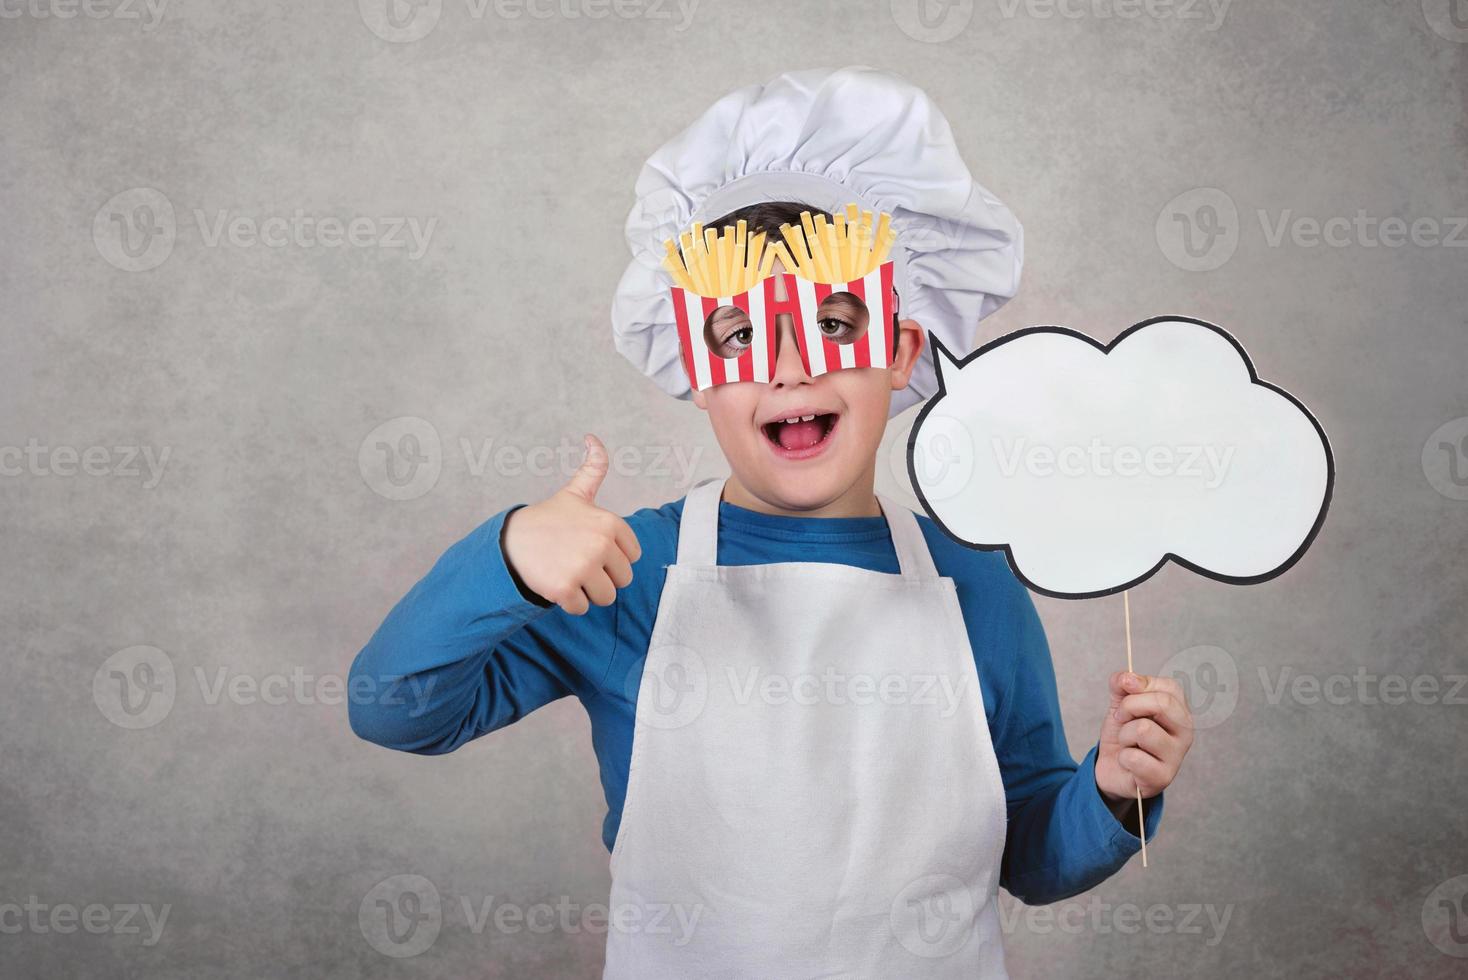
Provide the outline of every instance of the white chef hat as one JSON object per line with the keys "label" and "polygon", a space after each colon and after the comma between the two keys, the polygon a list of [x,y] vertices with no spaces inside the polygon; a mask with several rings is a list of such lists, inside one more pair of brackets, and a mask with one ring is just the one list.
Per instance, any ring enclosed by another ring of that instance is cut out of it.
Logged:
{"label": "white chef hat", "polygon": [[[890,73],[863,67],[796,71],[728,93],[646,161],[635,186],[636,201],[624,227],[633,256],[619,284],[611,313],[616,348],[668,393],[686,399],[691,389],[682,365],[667,272],[663,271],[664,243],[690,228],[755,203],[793,201],[830,213],[851,204],[892,215],[894,278],[902,319],[914,319],[960,356],[971,349],[980,319],[995,311],[1017,292],[1022,264],[1022,226],[1006,206],[974,180],[957,149],[947,120],[924,91]],[[937,388],[931,358],[925,351],[906,389],[893,394],[892,414],[932,395]]]}

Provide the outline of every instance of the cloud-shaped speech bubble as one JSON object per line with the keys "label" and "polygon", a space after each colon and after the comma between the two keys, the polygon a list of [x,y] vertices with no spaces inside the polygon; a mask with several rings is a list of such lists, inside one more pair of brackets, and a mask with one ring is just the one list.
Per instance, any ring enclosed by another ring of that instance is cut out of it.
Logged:
{"label": "cloud-shaped speech bubble", "polygon": [[1264,581],[1286,571],[1306,551],[1324,520],[1334,481],[1334,463],[1325,431],[1302,403],[1284,390],[1259,379],[1243,346],[1219,326],[1185,317],[1161,317],[1132,326],[1107,346],[1065,327],[1035,327],[1004,336],[959,361],[935,338],[932,349],[941,387],[917,417],[908,442],[908,474],[926,511],[950,536],[974,548],[1005,551],[1014,570],[1028,586],[1049,596],[1079,598],[1116,593],[1141,582],[1170,560],[1209,577],[1238,585]]}

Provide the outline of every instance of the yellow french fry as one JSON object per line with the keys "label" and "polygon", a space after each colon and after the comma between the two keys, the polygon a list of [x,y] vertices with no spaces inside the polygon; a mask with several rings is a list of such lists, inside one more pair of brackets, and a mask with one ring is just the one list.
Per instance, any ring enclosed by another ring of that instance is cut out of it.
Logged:
{"label": "yellow french fry", "polygon": [[709,295],[710,286],[707,275],[708,267],[704,241],[701,235],[693,238],[690,249],[685,252],[685,259],[691,277],[695,285],[695,291],[702,295]]}
{"label": "yellow french fry", "polygon": [[834,216],[834,237],[835,253],[832,257],[832,273],[835,281],[849,281],[847,260],[848,252],[848,229],[844,212],[837,212]]}
{"label": "yellow french fry", "polygon": [[825,214],[815,216],[807,245],[815,270],[815,280],[825,282],[831,281],[832,271],[830,260],[829,240],[828,233],[833,233],[833,229],[827,224]]}
{"label": "yellow french fry", "polygon": [[819,228],[823,236],[822,240],[827,257],[826,282],[833,282],[840,281],[836,267],[840,259],[841,251],[836,239],[834,226],[829,225]]}
{"label": "yellow french fry", "polygon": [[730,268],[732,260],[733,242],[733,229],[725,227],[716,241],[716,259],[715,270],[716,280],[713,285],[719,296],[729,295],[726,291],[732,278]]}
{"label": "yellow french fry", "polygon": [[778,243],[773,243],[766,247],[763,251],[757,275],[757,281],[761,282],[772,274],[774,262],[783,255],[783,246]]}
{"label": "yellow french fry", "polygon": [[686,290],[692,290],[693,284],[672,240],[670,239],[665,242],[666,253],[663,260],[664,267],[668,270],[676,285]]}
{"label": "yellow french fry", "polygon": [[764,257],[766,249],[766,233],[762,231],[756,234],[753,239],[748,251],[744,282],[742,291],[746,291],[754,287],[765,275],[762,271]]}
{"label": "yellow french fry", "polygon": [[748,245],[747,234],[747,223],[743,218],[736,223],[735,234],[735,244],[731,268],[732,288],[736,294],[746,291],[745,283],[746,254]]}
{"label": "yellow french fry", "polygon": [[[781,229],[784,240],[783,245],[787,247],[783,254],[792,260],[785,268],[805,278],[813,278],[815,267],[807,250],[805,240],[800,231],[792,224],[784,224]],[[777,247],[782,243],[776,243]]]}
{"label": "yellow french fry", "polygon": [[888,229],[884,237],[882,238],[873,263],[873,268],[877,268],[886,262],[891,249],[895,241],[896,236],[894,232]]}
{"label": "yellow french fry", "polygon": [[801,226],[804,231],[806,239],[812,239],[816,237],[815,226],[810,211],[803,211],[800,216],[801,222]]}

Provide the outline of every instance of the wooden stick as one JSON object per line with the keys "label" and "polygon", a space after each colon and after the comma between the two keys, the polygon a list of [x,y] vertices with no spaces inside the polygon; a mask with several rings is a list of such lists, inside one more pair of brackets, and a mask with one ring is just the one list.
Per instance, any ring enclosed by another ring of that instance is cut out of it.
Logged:
{"label": "wooden stick", "polygon": [[[1123,594],[1127,663],[1127,671],[1134,674],[1133,663],[1129,600],[1129,590],[1124,590]],[[1138,806],[1138,816],[1139,836],[1141,840],[1141,848],[1142,864],[1145,869],[1148,865],[1145,835],[1145,826],[1143,804],[1139,785],[1136,785],[1136,798]]]}

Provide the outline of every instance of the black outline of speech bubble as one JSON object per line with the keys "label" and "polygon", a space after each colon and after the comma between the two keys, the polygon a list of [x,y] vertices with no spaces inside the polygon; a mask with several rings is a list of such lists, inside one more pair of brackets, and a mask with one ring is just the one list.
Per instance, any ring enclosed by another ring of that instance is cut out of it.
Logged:
{"label": "black outline of speech bubble", "polygon": [[[1170,561],[1204,577],[1234,585],[1256,584],[1280,576],[1298,562],[1318,535],[1332,499],[1335,479],[1335,462],[1329,439],[1321,424],[1304,404],[1287,390],[1259,378],[1252,360],[1240,342],[1223,328],[1203,320],[1183,315],[1163,315],[1133,325],[1105,344],[1074,329],[1060,326],[1033,326],[1004,335],[982,346],[962,359],[956,358],[939,339],[929,332],[938,387],[919,412],[910,430],[908,440],[908,473],[914,492],[927,514],[949,538],[972,550],[1003,551],[1010,569],[1030,589],[1040,594],[1060,599],[1084,599],[1113,595],[1127,590],[1148,579]],[[976,544],[963,540],[946,526],[929,503],[916,476],[914,459],[917,437],[926,416],[946,393],[943,371],[944,356],[960,368],[986,353],[1020,338],[1039,333],[1058,333],[1086,342],[1106,354],[1131,334],[1156,323],[1178,321],[1190,323],[1212,330],[1230,343],[1239,354],[1248,371],[1251,383],[1268,389],[1286,398],[1310,421],[1319,435],[1326,459],[1327,479],[1320,510],[1310,530],[1296,551],[1277,567],[1259,575],[1240,577],[1213,572],[1169,551],[1151,569],[1127,583],[1095,592],[1081,593],[1058,592],[1040,586],[1026,578],[1016,563],[1011,544]]]}

